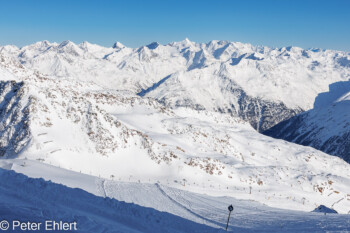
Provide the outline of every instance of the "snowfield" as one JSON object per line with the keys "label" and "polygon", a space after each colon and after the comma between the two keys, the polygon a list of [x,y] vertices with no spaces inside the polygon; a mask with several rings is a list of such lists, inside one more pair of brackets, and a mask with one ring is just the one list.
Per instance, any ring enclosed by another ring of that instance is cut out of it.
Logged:
{"label": "snowfield", "polygon": [[[1,217],[10,222],[14,220],[43,222],[48,219],[58,221],[77,222],[77,231],[70,232],[163,232],[225,232],[228,211],[226,206],[233,204],[234,210],[230,220],[229,232],[348,232],[350,228],[350,216],[345,215],[301,212],[271,208],[254,201],[245,201],[227,197],[215,197],[198,194],[157,184],[147,184],[111,181],[54,167],[33,161],[15,159],[17,160],[0,160],[0,170],[1,190],[0,195]],[[39,179],[35,179],[7,170],[10,169],[34,177],[43,177],[47,180],[51,180],[56,183]],[[60,185],[55,183],[67,184],[67,186]]]}
{"label": "snowfield", "polygon": [[[349,77],[348,52],[305,50],[293,47],[277,49],[221,41],[199,44],[185,40],[165,45],[155,43],[136,49],[127,48],[118,42],[111,49],[85,43],[78,45],[68,41],[58,44],[44,41],[20,49],[13,46],[0,47],[0,165],[4,170],[0,171],[2,204],[9,219],[22,212],[24,218],[54,216],[80,221],[84,226],[82,232],[173,232],[220,232],[225,225],[228,204],[236,206],[230,231],[251,232],[316,232],[349,231],[350,197],[350,164],[341,159],[318,150],[262,135],[259,132],[312,107],[315,97],[334,81],[346,82]],[[340,214],[325,215],[310,212],[322,205]],[[319,109],[326,115],[328,110],[322,110],[330,98],[321,97]],[[335,103],[347,102],[349,96],[344,93]],[[17,194],[20,185],[26,187]],[[13,170],[27,177],[5,170]],[[46,181],[28,178],[45,178]]]}

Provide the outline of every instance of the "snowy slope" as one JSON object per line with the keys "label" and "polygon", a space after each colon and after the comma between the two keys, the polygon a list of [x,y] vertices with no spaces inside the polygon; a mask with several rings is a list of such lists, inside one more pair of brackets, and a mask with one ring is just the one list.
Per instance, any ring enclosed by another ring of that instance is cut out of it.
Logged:
{"label": "snowy slope", "polygon": [[[112,180],[146,183],[155,183],[194,192],[219,196],[225,195],[241,199],[252,199],[271,206],[287,209],[310,211],[322,204],[330,206],[340,213],[347,213],[350,207],[349,192],[350,178],[349,165],[340,159],[328,155],[311,148],[301,146],[264,136],[255,131],[250,125],[230,115],[205,110],[197,111],[190,108],[168,109],[153,99],[140,97],[130,92],[110,90],[92,83],[82,82],[64,78],[59,79],[46,76],[23,67],[14,60],[6,60],[0,64],[12,75],[3,77],[0,110],[2,116],[0,124],[2,159],[19,158],[36,161],[79,172]],[[15,78],[15,81],[5,80]]]}
{"label": "snowy slope", "polygon": [[316,97],[314,109],[298,115],[286,121],[282,122],[263,133],[267,135],[304,145],[311,146],[332,155],[338,156],[350,163],[350,81],[346,82],[338,82],[330,85],[330,92],[321,93]]}
{"label": "snowy slope", "polygon": [[[0,194],[1,218],[10,223],[10,228],[7,232],[23,232],[17,227],[13,228],[12,221],[31,222],[42,223],[39,232],[47,232],[53,230],[45,230],[45,221],[65,222],[70,223],[76,222],[76,231],[73,227],[69,232],[100,233],[114,233],[118,232],[123,233],[150,232],[222,232],[224,231],[204,225],[196,223],[180,217],[153,209],[108,198],[100,197],[95,196],[80,189],[73,189],[39,179],[32,179],[22,175],[0,169],[1,190]],[[53,229],[52,225],[48,225],[49,229]],[[53,232],[64,232],[57,230]]]}
{"label": "snowy slope", "polygon": [[[42,177],[46,180],[51,180],[56,183],[47,182],[41,179],[32,179],[20,174],[5,170],[0,168],[0,179],[2,183],[0,195],[1,217],[9,221],[13,219],[44,221],[48,219],[77,222],[78,232],[209,232],[223,232],[227,218],[227,205],[233,204],[234,210],[231,216],[229,232],[313,232],[348,231],[350,227],[350,220],[349,215],[328,214],[318,213],[291,211],[271,208],[253,201],[244,201],[226,197],[213,197],[189,192],[157,184],[146,184],[122,182],[106,180],[49,166],[38,162],[19,160],[0,160],[0,166],[9,169],[35,177]],[[55,183],[65,184],[67,187]]]}
{"label": "snowy slope", "polygon": [[235,42],[221,41],[214,41],[204,44],[192,42],[187,39],[183,41],[175,42],[165,45],[154,43],[134,49],[128,48],[117,42],[113,47],[107,48],[85,42],[77,45],[69,41],[65,41],[60,44],[45,41],[19,48],[12,46],[6,46],[0,47],[0,54],[14,58],[30,69],[36,69],[49,76],[69,78],[93,82],[108,88],[127,90],[147,96],[153,97],[170,107],[184,106],[193,108],[229,112],[250,122],[255,129],[266,130],[277,123],[298,113],[312,108],[314,99],[318,93],[326,91],[329,84],[334,82],[348,80],[350,76],[350,60],[349,53],[337,51],[312,49],[308,50],[295,47],[286,47],[277,49]]}

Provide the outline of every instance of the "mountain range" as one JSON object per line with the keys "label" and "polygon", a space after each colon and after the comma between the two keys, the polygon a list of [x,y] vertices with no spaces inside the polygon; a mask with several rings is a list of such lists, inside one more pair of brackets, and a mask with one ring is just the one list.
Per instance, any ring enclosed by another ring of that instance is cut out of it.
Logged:
{"label": "mountain range", "polygon": [[61,78],[71,78],[82,81],[91,81],[108,89],[127,90],[145,97],[152,97],[169,108],[188,107],[199,110],[205,109],[228,113],[248,121],[257,131],[265,131],[278,123],[313,107],[314,100],[319,93],[328,91],[328,84],[340,81],[347,81],[350,77],[350,62],[349,53],[338,51],[314,49],[307,50],[295,47],[272,48],[235,42],[221,41],[212,41],[208,43],[197,43],[185,40],[164,45],[155,42],[139,48],[127,48],[119,42],[108,48],[86,42],[77,45],[70,41],[65,41],[59,44],[46,41],[39,42],[20,48],[13,46],[6,46],[0,47],[0,53],[4,56],[14,58],[27,68],[37,70],[46,75]]}
{"label": "mountain range", "polygon": [[[128,182],[153,183],[190,191],[218,196],[224,195],[244,199],[255,200],[270,206],[298,210],[312,210],[322,204],[333,208],[340,213],[346,213],[350,207],[348,188],[350,184],[349,164],[340,158],[318,151],[317,145],[296,140],[298,130],[286,140],[316,147],[316,149],[265,136],[261,132],[280,138],[294,132],[288,128],[285,132],[282,124],[301,117],[305,125],[294,124],[293,129],[309,127],[313,121],[321,128],[327,123],[334,133],[326,129],[324,138],[346,134],[348,118],[345,109],[348,99],[346,89],[350,76],[349,53],[338,51],[286,47],[278,49],[226,41],[212,41],[208,43],[196,43],[186,40],[165,45],[155,43],[135,49],[126,47],[117,41],[113,47],[107,48],[85,42],[78,45],[68,41],[58,44],[45,41],[19,48],[12,46],[0,46],[0,155],[2,159],[14,159],[34,161],[106,179]],[[348,140],[344,137],[334,139],[327,144],[327,149],[341,139]],[[334,85],[338,96],[326,94],[330,85],[332,94]],[[320,133],[309,133],[311,141],[315,141]],[[325,151],[339,156],[340,150]],[[312,132],[315,127],[311,126],[305,130]],[[272,131],[284,134],[274,135]],[[338,129],[333,126],[341,123]]]}

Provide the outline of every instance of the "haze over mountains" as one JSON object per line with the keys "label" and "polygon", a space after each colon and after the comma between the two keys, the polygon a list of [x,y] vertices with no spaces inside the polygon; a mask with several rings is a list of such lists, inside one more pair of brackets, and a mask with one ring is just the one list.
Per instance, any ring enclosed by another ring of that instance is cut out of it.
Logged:
{"label": "haze over mountains", "polygon": [[[304,123],[316,121],[320,127],[328,121],[325,117],[340,117],[334,123],[349,124],[348,116],[343,107],[333,107],[348,100],[346,93],[337,99],[333,95],[322,97],[322,107],[312,110],[315,100],[334,83],[343,81],[346,85],[350,76],[349,53],[329,50],[306,50],[295,47],[276,49],[224,41],[212,41],[204,45],[186,40],[165,45],[155,43],[135,49],[128,48],[119,43],[107,48],[85,42],[78,45],[66,40],[60,44],[44,41],[20,48],[13,46],[0,46],[0,112],[1,158],[34,160],[62,168],[107,179],[128,182],[155,183],[199,193],[231,196],[242,199],[252,199],[273,207],[310,211],[322,204],[332,207],[340,213],[347,213],[349,209],[350,165],[341,159],[311,148],[268,137],[258,132],[279,127],[280,122],[309,114]],[[329,125],[335,132],[326,136],[346,134],[348,127],[340,127],[344,132]],[[312,144],[295,140],[297,132],[289,140],[318,147]],[[278,131],[287,135],[294,131]],[[340,156],[340,149],[333,154]],[[314,118],[312,111],[320,118]]]}

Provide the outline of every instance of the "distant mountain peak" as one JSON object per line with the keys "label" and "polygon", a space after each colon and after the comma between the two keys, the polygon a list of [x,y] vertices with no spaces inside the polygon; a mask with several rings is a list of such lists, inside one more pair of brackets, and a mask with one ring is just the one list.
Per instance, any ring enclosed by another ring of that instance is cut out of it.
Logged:
{"label": "distant mountain peak", "polygon": [[153,42],[150,44],[146,45],[147,48],[152,49],[152,50],[157,48],[160,44],[157,42]]}
{"label": "distant mountain peak", "polygon": [[112,48],[117,49],[121,49],[126,47],[121,43],[117,41],[118,42],[115,42]]}
{"label": "distant mountain peak", "polygon": [[92,44],[87,41],[83,41],[81,44],[81,45],[86,46],[88,46]]}
{"label": "distant mountain peak", "polygon": [[183,40],[179,42],[186,46],[193,46],[194,44],[194,42],[190,41],[187,37]]}
{"label": "distant mountain peak", "polygon": [[22,47],[23,48],[39,49],[46,48],[52,45],[49,41],[45,40],[41,41],[39,41],[33,44]]}
{"label": "distant mountain peak", "polygon": [[74,43],[68,40],[64,40],[66,41],[61,42],[58,47],[58,48],[62,48],[68,45],[76,45]]}
{"label": "distant mountain peak", "polygon": [[45,40],[40,43],[45,46],[49,46],[52,44],[47,40]]}

